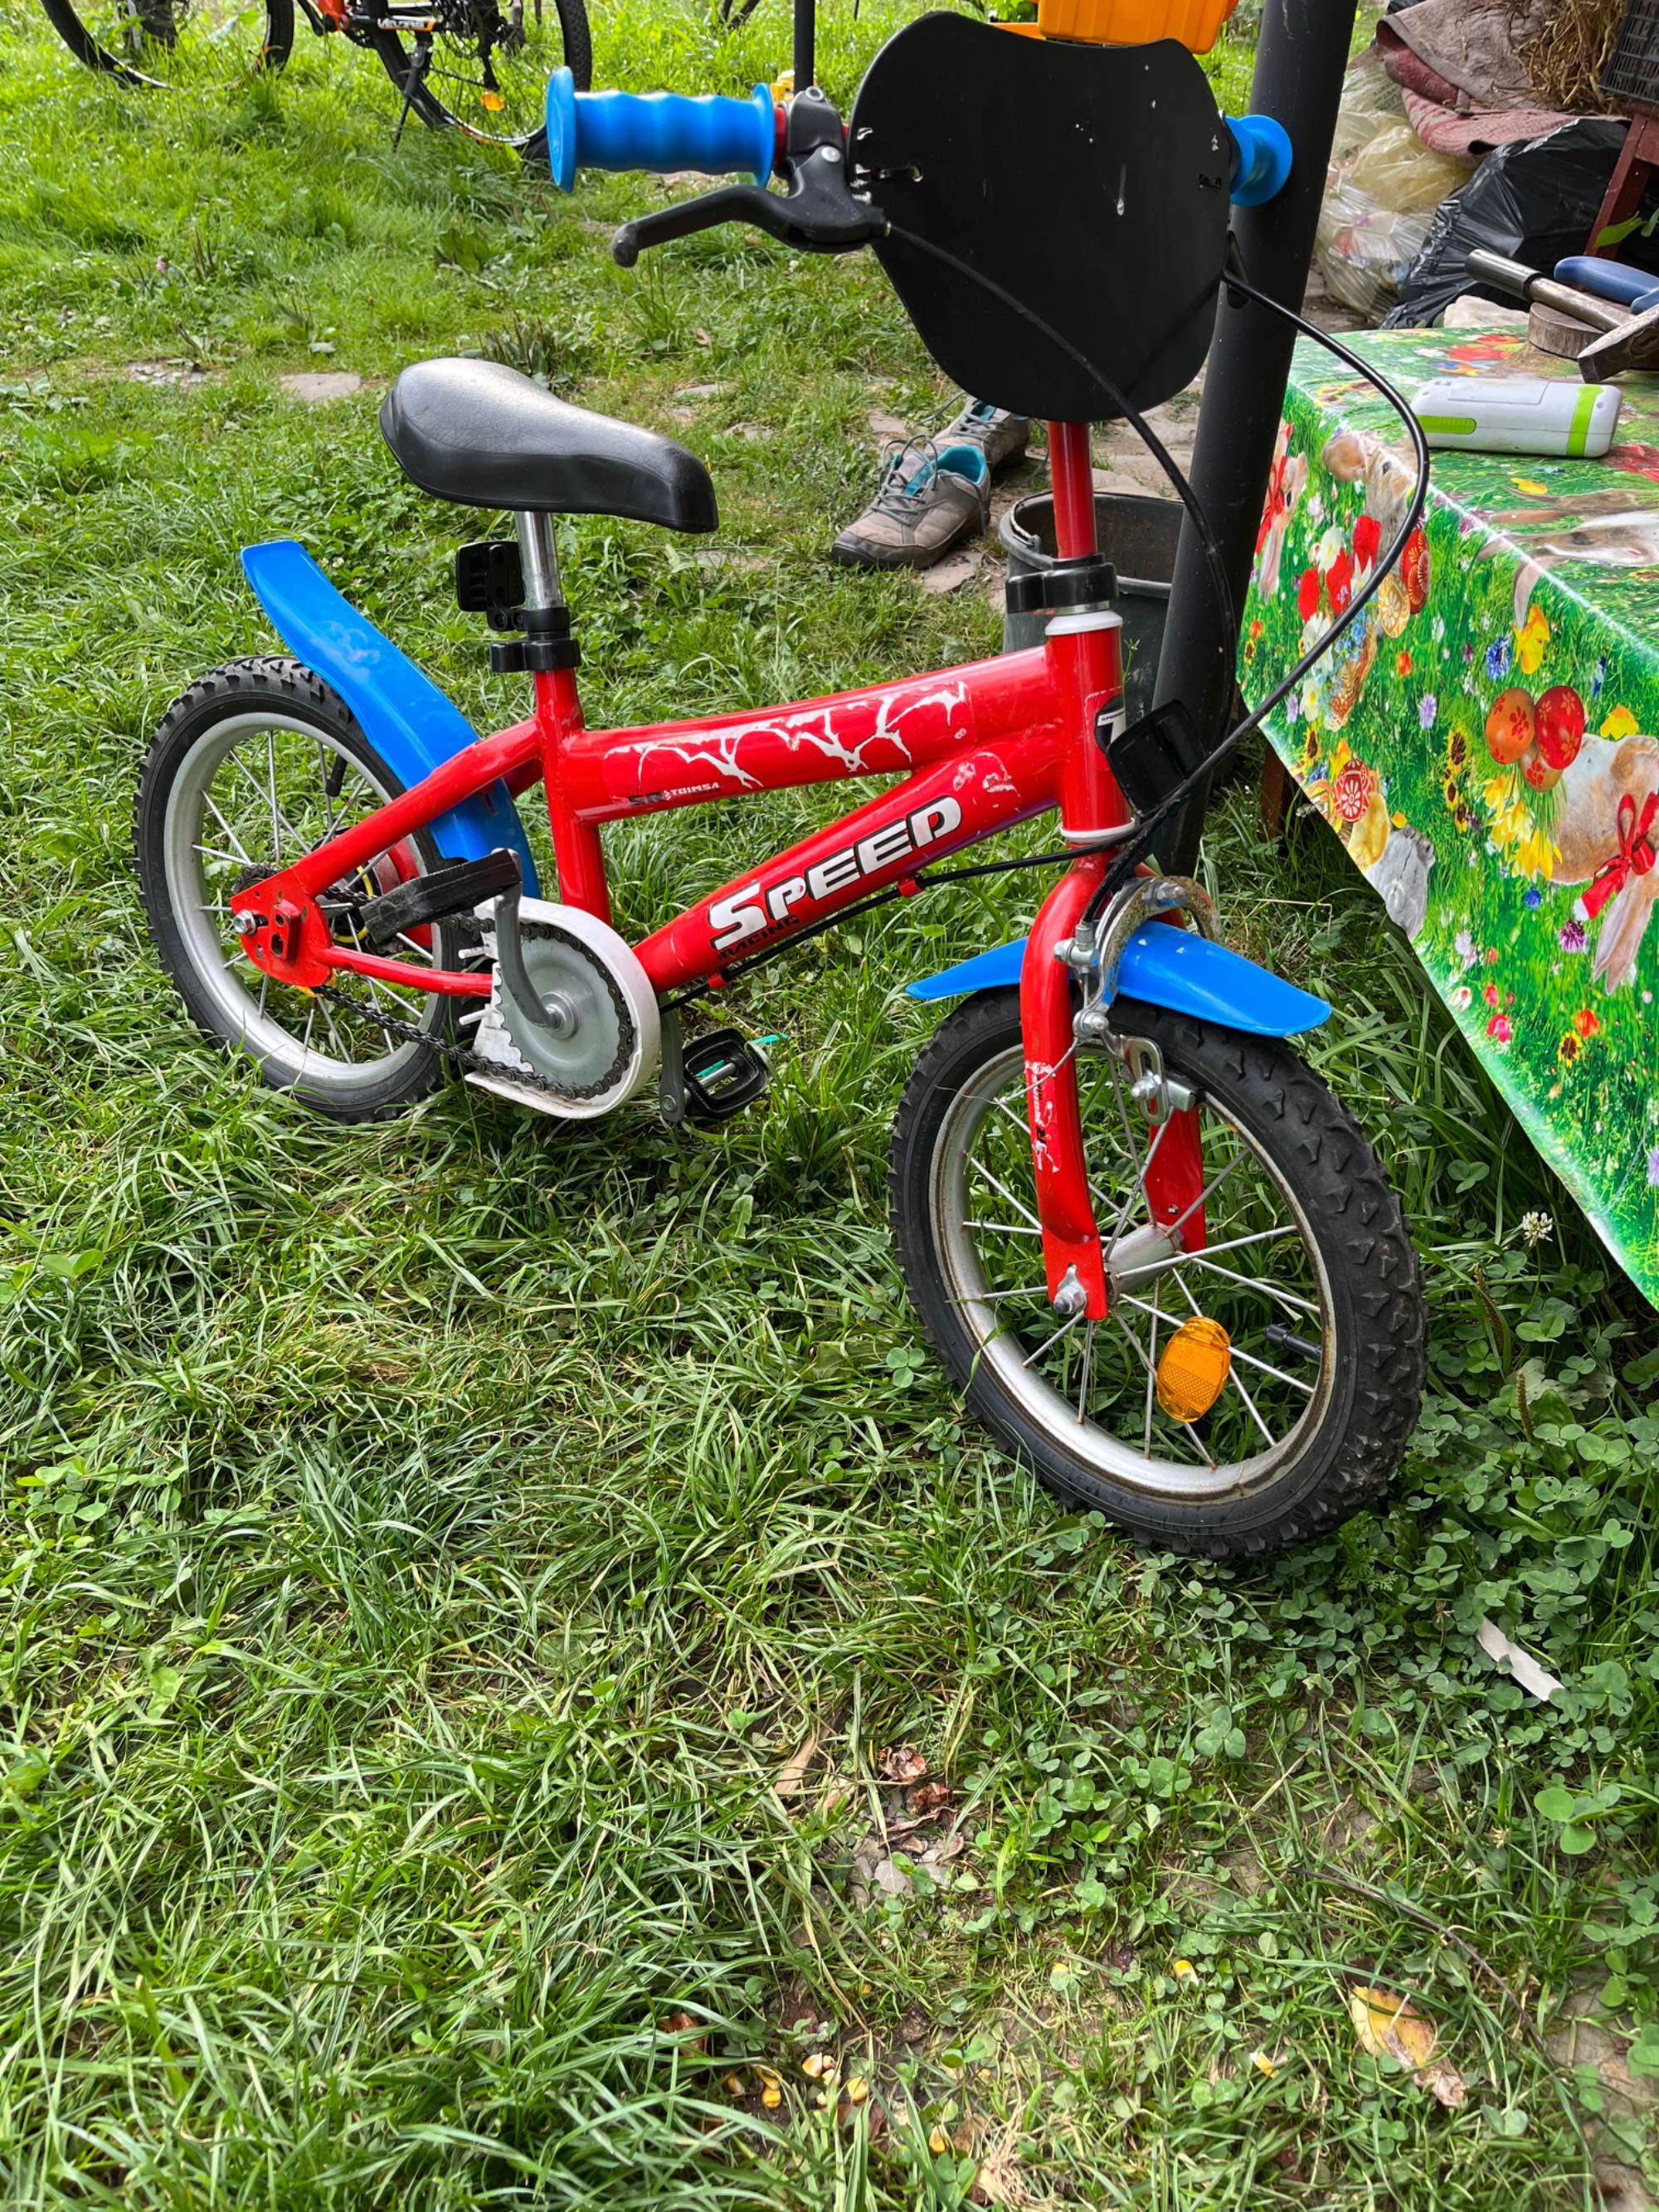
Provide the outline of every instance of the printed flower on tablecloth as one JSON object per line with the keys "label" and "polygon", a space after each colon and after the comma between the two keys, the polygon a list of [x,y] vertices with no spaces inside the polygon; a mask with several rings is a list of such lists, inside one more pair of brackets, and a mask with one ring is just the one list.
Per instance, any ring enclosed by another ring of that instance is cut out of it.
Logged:
{"label": "printed flower on tablecloth", "polygon": [[1461,985],[1455,988],[1449,994],[1449,1002],[1455,1010],[1462,1012],[1468,1009],[1473,1000],[1473,992],[1468,985]]}
{"label": "printed flower on tablecloth", "polygon": [[1600,726],[1600,734],[1604,738],[1615,740],[1637,733],[1640,726],[1637,716],[1626,707],[1621,705],[1611,711]]}
{"label": "printed flower on tablecloth", "polygon": [[1649,1151],[1646,1162],[1647,1180],[1650,1186],[1659,1187],[1659,1146]]}
{"label": "printed flower on tablecloth", "polygon": [[1494,682],[1501,682],[1509,673],[1514,658],[1512,641],[1506,636],[1493,642],[1486,649],[1485,664],[1486,675]]}
{"label": "printed flower on tablecloth", "polygon": [[1588,945],[1588,932],[1583,923],[1573,917],[1562,926],[1558,933],[1558,940],[1562,950],[1571,955],[1584,954]]}
{"label": "printed flower on tablecloth", "polygon": [[1523,905],[1530,911],[1535,911],[1541,906],[1543,893],[1535,884],[1530,884],[1523,894]]}
{"label": "printed flower on tablecloth", "polygon": [[1573,1027],[1581,1040],[1588,1041],[1599,1033],[1601,1028],[1601,1024],[1594,1011],[1589,1008],[1583,1008],[1573,1016]]}
{"label": "printed flower on tablecloth", "polygon": [[1535,605],[1529,609],[1524,623],[1516,631],[1516,660],[1523,674],[1535,675],[1541,666],[1552,634],[1550,625],[1541,609]]}
{"label": "printed flower on tablecloth", "polygon": [[1570,1031],[1562,1036],[1557,1047],[1557,1060],[1563,1066],[1570,1067],[1576,1064],[1583,1052],[1583,1043],[1578,1036]]}
{"label": "printed flower on tablecloth", "polygon": [[1512,1025],[1508,1016],[1501,1012],[1493,1015],[1486,1025],[1486,1034],[1500,1049],[1507,1048],[1513,1037]]}
{"label": "printed flower on tablecloth", "polygon": [[1432,728],[1437,717],[1438,703],[1437,695],[1426,693],[1419,702],[1418,712],[1420,727],[1425,732]]}

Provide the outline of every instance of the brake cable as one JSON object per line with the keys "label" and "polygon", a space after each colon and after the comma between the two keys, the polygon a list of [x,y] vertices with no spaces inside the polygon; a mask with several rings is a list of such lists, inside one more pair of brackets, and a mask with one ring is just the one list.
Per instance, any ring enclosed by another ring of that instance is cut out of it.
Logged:
{"label": "brake cable", "polygon": [[[1199,767],[1181,781],[1115,849],[1101,887],[1089,904],[1091,918],[1150,850],[1159,829],[1206,787],[1215,770],[1340,641],[1391,575],[1421,519],[1429,489],[1431,462],[1425,436],[1409,404],[1391,383],[1350,348],[1252,284],[1237,266],[1228,266],[1217,280],[1217,289],[1241,293],[1313,339],[1373,387],[1397,414],[1408,432],[1418,471],[1413,493],[1393,542],[1365,584],[1328,630],[1259,705],[1210,750]],[[1229,637],[1237,649],[1238,619],[1218,547],[1192,485],[1140,415],[1101,368],[1047,320],[970,263],[918,234],[892,224],[889,234],[929,254],[967,276],[1055,345],[1096,381],[1158,460],[1194,522]]]}

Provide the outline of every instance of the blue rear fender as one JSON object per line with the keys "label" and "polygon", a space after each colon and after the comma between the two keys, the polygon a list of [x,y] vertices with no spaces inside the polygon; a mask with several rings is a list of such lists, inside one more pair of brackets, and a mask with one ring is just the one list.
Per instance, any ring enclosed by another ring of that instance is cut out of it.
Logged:
{"label": "blue rear fender", "polygon": [[[289,650],[343,696],[376,751],[405,789],[420,783],[442,763],[477,742],[477,734],[464,715],[422,670],[345,599],[297,541],[280,540],[244,549],[240,558],[247,580],[271,624]],[[505,846],[518,854],[527,894],[539,890],[537,872],[520,818],[504,783],[498,781],[434,820],[431,830],[445,858],[472,860]]]}
{"label": "blue rear fender", "polygon": [[[1151,923],[1137,931],[1126,946],[1117,975],[1117,994],[1197,1018],[1260,1036],[1288,1036],[1317,1027],[1330,1015],[1329,1005],[1224,947],[1169,923]],[[1018,984],[1028,939],[1021,939],[987,951],[941,973],[908,986],[908,994],[926,1002]]]}

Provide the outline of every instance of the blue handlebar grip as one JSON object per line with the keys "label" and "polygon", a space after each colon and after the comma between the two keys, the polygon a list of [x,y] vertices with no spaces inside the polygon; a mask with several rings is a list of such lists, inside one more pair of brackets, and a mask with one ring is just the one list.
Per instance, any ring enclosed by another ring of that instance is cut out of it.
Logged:
{"label": "blue handlebar grip", "polygon": [[618,170],[746,172],[763,186],[772,173],[776,133],[775,106],[769,91],[757,85],[749,100],[711,95],[691,97],[661,93],[641,96],[617,91],[577,92],[569,69],[561,68],[549,80],[546,106],[548,152],[553,181],[564,192],[573,189],[577,167]]}
{"label": "blue handlebar grip", "polygon": [[1237,155],[1237,168],[1230,195],[1233,204],[1252,208],[1275,198],[1288,180],[1293,162],[1293,148],[1288,134],[1280,124],[1269,117],[1249,116],[1225,119]]}

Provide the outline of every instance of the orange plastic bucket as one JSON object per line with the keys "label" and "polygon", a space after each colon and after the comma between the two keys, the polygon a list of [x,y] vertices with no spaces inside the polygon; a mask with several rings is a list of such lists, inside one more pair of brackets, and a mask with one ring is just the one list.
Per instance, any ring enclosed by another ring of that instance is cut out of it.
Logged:
{"label": "orange plastic bucket", "polygon": [[1209,51],[1237,0],[1038,0],[1038,29],[1045,38],[1084,42],[1133,45],[1173,38],[1196,54]]}

